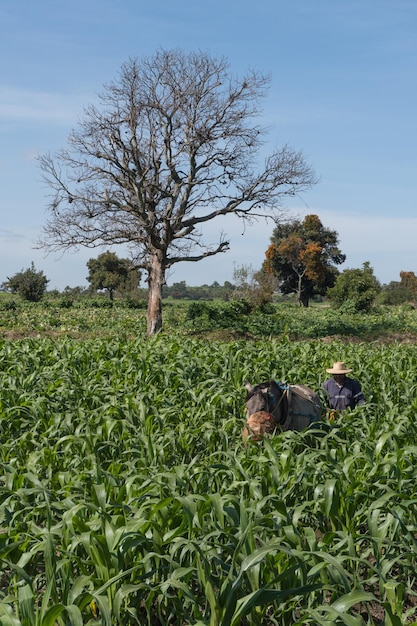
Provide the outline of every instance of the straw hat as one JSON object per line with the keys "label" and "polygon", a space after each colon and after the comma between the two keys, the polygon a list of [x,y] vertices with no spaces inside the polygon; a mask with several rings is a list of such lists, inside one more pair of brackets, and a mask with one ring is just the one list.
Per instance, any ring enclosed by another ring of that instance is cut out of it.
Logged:
{"label": "straw hat", "polygon": [[350,369],[346,368],[346,366],[344,362],[335,362],[332,368],[326,369],[326,372],[332,374],[346,374],[352,372],[352,369]]}

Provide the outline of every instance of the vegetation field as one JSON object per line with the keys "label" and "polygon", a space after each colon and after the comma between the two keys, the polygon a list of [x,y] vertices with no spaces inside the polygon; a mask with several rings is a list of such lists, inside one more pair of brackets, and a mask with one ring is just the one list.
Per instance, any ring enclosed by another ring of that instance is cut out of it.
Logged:
{"label": "vegetation field", "polygon": [[[226,339],[241,337],[250,338],[287,337],[293,339],[310,339],[344,337],[351,339],[371,340],[380,339],[417,340],[417,311],[410,303],[399,306],[380,306],[368,314],[351,314],[320,304],[307,308],[301,308],[293,303],[270,304],[262,308],[253,308],[247,301],[170,301],[163,304],[164,333],[169,335],[174,331],[186,336]],[[103,297],[74,299],[67,296],[51,297],[40,303],[30,303],[14,298],[9,294],[0,294],[0,338],[15,338],[45,336],[81,338],[125,336],[130,338],[144,335],[146,328],[146,300],[120,300],[113,303]]]}
{"label": "vegetation field", "polygon": [[[96,625],[191,626],[389,625],[417,624],[417,398],[416,389],[417,345],[413,340],[414,311],[395,310],[385,314],[392,322],[390,342],[371,339],[372,317],[361,320],[369,331],[352,342],[338,332],[306,339],[300,330],[324,324],[326,314],[288,313],[282,332],[264,336],[244,327],[234,339],[209,339],[202,333],[207,307],[198,327],[196,310],[166,311],[167,329],[153,338],[144,338],[144,311],[126,308],[19,306],[0,310],[0,443],[0,624],[14,626]],[[331,362],[345,360],[361,382],[368,403],[331,423],[325,411],[320,426],[301,433],[287,432],[244,447],[240,433],[245,422],[243,381],[259,382],[270,379],[304,383],[319,391]],[[406,331],[408,341],[391,340]],[[251,325],[255,321],[241,316],[241,324]]]}

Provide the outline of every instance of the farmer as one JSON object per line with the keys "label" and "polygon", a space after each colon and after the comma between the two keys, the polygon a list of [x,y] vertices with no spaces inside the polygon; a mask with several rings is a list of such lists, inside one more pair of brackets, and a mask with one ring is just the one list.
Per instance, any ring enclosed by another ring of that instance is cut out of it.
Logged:
{"label": "farmer", "polygon": [[332,374],[332,378],[327,379],[322,385],[328,405],[332,411],[343,411],[349,408],[352,409],[357,406],[365,404],[365,400],[360,383],[356,380],[346,375],[353,370],[347,368],[344,362],[335,362],[332,368],[326,369],[327,373]]}

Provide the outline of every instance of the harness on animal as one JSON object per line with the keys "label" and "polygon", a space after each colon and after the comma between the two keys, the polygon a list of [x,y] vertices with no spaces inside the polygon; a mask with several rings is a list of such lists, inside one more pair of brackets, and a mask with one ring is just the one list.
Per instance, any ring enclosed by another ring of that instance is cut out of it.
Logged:
{"label": "harness on animal", "polygon": [[[288,428],[291,417],[289,407],[289,385],[287,385],[278,381],[272,381],[266,395],[268,404],[268,408],[274,419],[285,431]],[[271,386],[275,386],[279,389],[280,393],[279,400],[271,391]]]}
{"label": "harness on animal", "polygon": [[[269,412],[271,413],[275,421],[281,426],[284,431],[289,429],[292,418],[297,417],[307,418],[311,422],[317,421],[319,415],[321,411],[321,406],[314,401],[314,396],[307,389],[302,386],[291,384],[285,384],[279,381],[271,381],[269,387],[265,390]],[[308,411],[294,411],[292,404],[292,400],[294,396],[307,401]],[[274,386],[280,391],[279,397],[273,393]]]}

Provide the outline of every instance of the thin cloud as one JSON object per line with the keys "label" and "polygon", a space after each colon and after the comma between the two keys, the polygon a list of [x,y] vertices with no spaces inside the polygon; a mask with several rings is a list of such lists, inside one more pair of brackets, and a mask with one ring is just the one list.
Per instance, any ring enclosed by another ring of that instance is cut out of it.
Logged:
{"label": "thin cloud", "polygon": [[[369,217],[354,213],[340,213],[320,211],[320,219],[325,226],[337,230],[341,242],[346,241],[350,251],[356,254],[361,253],[365,258],[368,252],[385,252],[386,256],[391,259],[389,263],[396,263],[392,256],[395,252],[404,253],[415,250],[415,238],[417,230],[417,218],[407,217],[397,217],[379,216]],[[343,244],[341,248],[343,252]]]}
{"label": "thin cloud", "polygon": [[12,231],[8,230],[0,229],[0,241],[3,243],[8,243],[12,242],[21,241],[25,239],[25,235]]}
{"label": "thin cloud", "polygon": [[86,96],[81,94],[68,96],[68,94],[60,93],[46,92],[2,86],[0,86],[0,121],[4,122],[8,121],[43,122],[64,124],[73,123],[83,109],[87,100]]}

